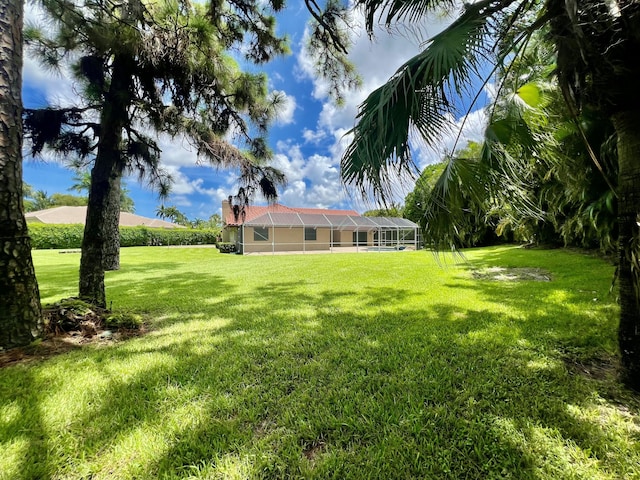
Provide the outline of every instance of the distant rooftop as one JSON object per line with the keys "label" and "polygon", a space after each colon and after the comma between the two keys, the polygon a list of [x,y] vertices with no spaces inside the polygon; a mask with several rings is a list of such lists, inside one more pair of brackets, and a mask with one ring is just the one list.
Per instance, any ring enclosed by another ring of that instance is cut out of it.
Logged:
{"label": "distant rooftop", "polygon": [[[59,224],[84,224],[86,219],[87,206],[61,206],[48,209],[25,213],[25,217],[28,223]],[[120,212],[120,226],[144,226],[152,228],[184,228],[186,227],[159,219],[150,218],[126,212]]]}

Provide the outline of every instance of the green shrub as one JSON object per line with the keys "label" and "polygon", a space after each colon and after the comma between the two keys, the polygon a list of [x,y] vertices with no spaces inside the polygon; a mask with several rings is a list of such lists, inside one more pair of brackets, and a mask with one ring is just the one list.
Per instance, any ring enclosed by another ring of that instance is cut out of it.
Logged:
{"label": "green shrub", "polygon": [[232,253],[236,252],[236,245],[235,243],[227,242],[217,242],[216,246],[220,252],[221,253]]}
{"label": "green shrub", "polygon": [[[122,247],[137,246],[166,245],[190,245],[215,244],[216,238],[219,233],[217,230],[193,229],[173,229],[151,228],[141,226],[137,227],[120,227],[120,243]],[[70,225],[42,224],[34,223],[29,225],[29,232],[31,237],[32,249],[54,249],[81,248],[84,226],[79,224]]]}
{"label": "green shrub", "polygon": [[116,329],[122,328],[131,329],[139,329],[142,325],[142,317],[137,314],[124,312],[120,313],[116,313],[109,315],[105,318],[105,327]]}
{"label": "green shrub", "polygon": [[28,227],[31,240],[32,248],[37,249],[55,249],[80,248],[83,236],[84,226],[80,224],[66,225],[51,225],[36,223],[30,223]]}

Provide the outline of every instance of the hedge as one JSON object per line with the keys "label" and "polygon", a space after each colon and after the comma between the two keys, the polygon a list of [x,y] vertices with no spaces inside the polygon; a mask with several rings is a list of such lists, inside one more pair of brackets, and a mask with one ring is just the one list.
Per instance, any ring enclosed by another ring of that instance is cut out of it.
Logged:
{"label": "hedge", "polygon": [[[185,229],[169,229],[141,227],[130,227],[120,226],[120,243],[122,247],[135,246],[166,245],[186,245],[215,244],[219,231],[215,230]],[[28,225],[33,249],[58,249],[81,248],[84,226],[79,224],[70,225],[54,224],[43,224],[36,223]]]}

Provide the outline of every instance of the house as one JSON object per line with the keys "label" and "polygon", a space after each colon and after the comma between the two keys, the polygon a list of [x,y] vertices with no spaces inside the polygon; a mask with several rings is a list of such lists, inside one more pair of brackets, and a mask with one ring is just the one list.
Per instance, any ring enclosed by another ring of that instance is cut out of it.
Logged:
{"label": "house", "polygon": [[223,241],[235,243],[237,251],[244,254],[264,252],[313,252],[323,251],[330,252],[348,249],[364,249],[377,251],[403,249],[409,247],[418,248],[419,226],[407,219],[386,217],[365,217],[353,210],[339,210],[289,207],[279,204],[264,206],[247,206],[242,213],[236,216],[227,200],[222,202],[223,230]]}
{"label": "house", "polygon": [[[60,206],[53,208],[25,213],[25,217],[28,223],[61,224],[84,224],[86,219],[87,206]],[[120,212],[120,226],[144,226],[152,228],[184,228],[186,227],[162,220],[145,217],[126,212]]]}

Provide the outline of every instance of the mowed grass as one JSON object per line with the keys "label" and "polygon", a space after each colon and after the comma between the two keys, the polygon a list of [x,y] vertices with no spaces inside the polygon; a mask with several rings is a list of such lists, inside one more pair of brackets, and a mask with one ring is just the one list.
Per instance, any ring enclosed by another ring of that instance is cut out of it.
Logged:
{"label": "mowed grass", "polygon": [[[441,264],[428,252],[242,257],[205,249],[151,247],[122,249],[122,270],[107,273],[107,292],[114,310],[143,313],[151,331],[145,336],[109,345],[93,345],[41,360],[0,369],[0,479],[152,478],[483,479],[625,479],[640,478],[640,426],[638,397],[623,389],[616,379],[617,300],[609,292],[614,268],[602,260],[576,252],[532,250],[504,247],[467,251],[464,264],[446,258]],[[79,255],[35,250],[34,259],[44,302],[52,302],[76,293]],[[544,268],[553,280],[508,282],[473,277],[473,271],[493,267]]]}

